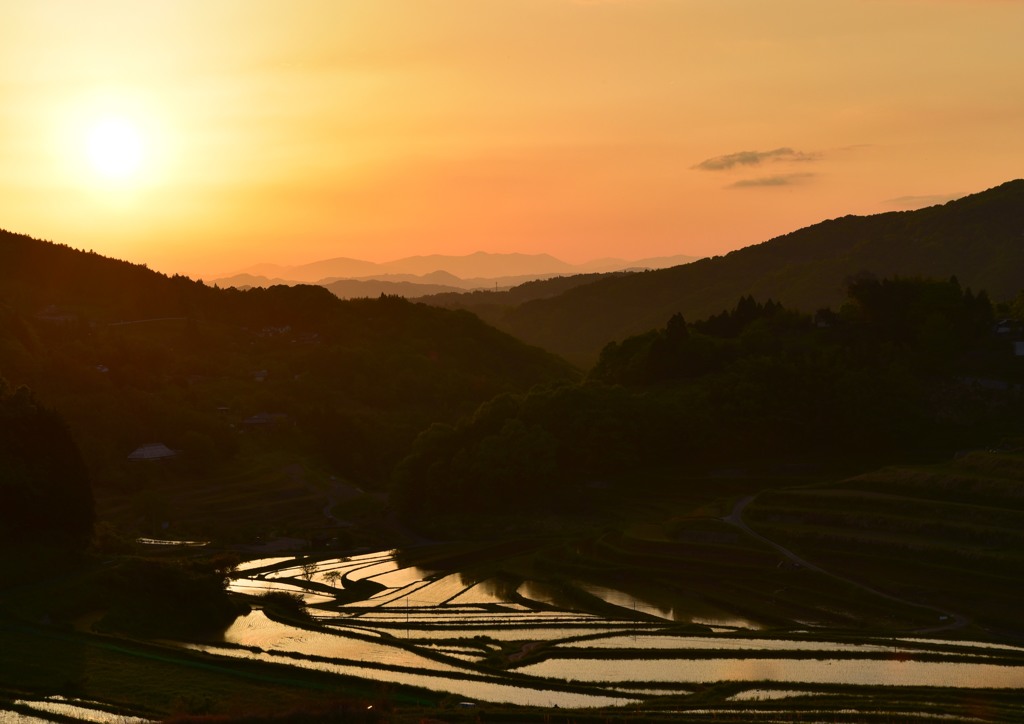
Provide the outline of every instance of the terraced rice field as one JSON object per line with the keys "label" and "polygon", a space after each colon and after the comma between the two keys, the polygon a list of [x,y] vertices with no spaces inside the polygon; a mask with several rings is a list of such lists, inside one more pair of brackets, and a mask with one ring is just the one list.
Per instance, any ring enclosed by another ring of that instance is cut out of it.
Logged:
{"label": "terraced rice field", "polygon": [[[1024,455],[981,452],[931,468],[894,468],[831,483],[782,484],[697,513],[676,503],[673,486],[643,502],[661,512],[621,513],[636,524],[592,535],[365,552],[344,558],[302,554],[250,561],[239,567],[230,589],[250,597],[256,608],[229,628],[222,640],[187,644],[213,656],[250,659],[429,689],[467,700],[544,707],[618,707],[632,716],[644,712],[670,718],[737,718],[744,721],[789,721],[801,717],[840,721],[889,720],[1024,721],[1024,632],[1019,623],[1019,592],[1024,589]],[[308,620],[271,618],[256,596],[273,591],[295,594],[307,605]]]}
{"label": "terraced rice field", "polygon": [[[427,688],[471,700],[548,707],[682,707],[679,712],[710,701],[720,708],[758,700],[779,706],[866,691],[882,686],[902,696],[925,690],[1011,692],[1024,689],[1024,647],[918,636],[844,636],[804,630],[756,628],[752,622],[737,619],[742,625],[694,623],[670,608],[656,606],[626,591],[579,581],[559,586],[559,596],[548,595],[550,584],[528,580],[511,587],[507,579],[490,579],[402,564],[396,551],[377,551],[341,559],[278,558],[247,562],[230,585],[233,591],[249,594],[277,589],[302,595],[312,619],[308,623],[276,621],[258,607],[227,629],[222,642],[186,645],[219,656],[248,658]],[[598,600],[602,612],[553,603],[575,597],[582,601]]]}
{"label": "terraced rice field", "polygon": [[951,610],[991,634],[1021,638],[1019,593],[1024,589],[1024,455],[974,452],[942,467],[884,469],[835,484],[762,492],[746,514],[746,521],[754,531],[844,578],[859,581],[900,598],[923,601],[937,609]]}

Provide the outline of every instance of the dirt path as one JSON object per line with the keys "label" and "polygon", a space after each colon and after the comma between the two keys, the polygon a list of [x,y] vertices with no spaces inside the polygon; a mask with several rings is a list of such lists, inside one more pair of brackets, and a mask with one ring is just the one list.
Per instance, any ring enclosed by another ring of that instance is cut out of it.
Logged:
{"label": "dirt path", "polygon": [[963,615],[934,606],[904,599],[866,585],[861,582],[824,569],[806,560],[787,548],[767,538],[751,529],[742,518],[743,511],[757,498],[756,494],[751,494],[738,500],[728,515],[723,517],[723,521],[739,529],[752,538],[772,548],[794,564],[802,568],[858,588],[874,595],[899,604],[935,612],[938,620],[943,621],[941,625],[914,630],[913,633],[924,634],[960,628],[969,624],[970,620]]}

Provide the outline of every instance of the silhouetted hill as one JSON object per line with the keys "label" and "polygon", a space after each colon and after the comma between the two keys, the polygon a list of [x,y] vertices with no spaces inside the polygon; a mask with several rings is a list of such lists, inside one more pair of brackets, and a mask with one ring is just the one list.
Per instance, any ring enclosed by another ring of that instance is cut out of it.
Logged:
{"label": "silhouetted hill", "polygon": [[[68,423],[99,486],[131,486],[141,470],[125,458],[140,444],[159,442],[181,454],[175,464],[191,473],[212,469],[235,458],[280,447],[318,458],[340,476],[369,483],[380,480],[418,431],[434,421],[453,420],[496,394],[578,374],[566,363],[543,350],[528,346],[467,313],[440,309],[394,297],[342,301],[320,286],[220,289],[180,276],[169,277],[144,267],[0,230],[0,373],[14,385],[29,384],[44,404],[55,408]],[[253,442],[257,429],[276,429]]]}
{"label": "silhouetted hill", "polygon": [[544,279],[538,279],[519,284],[507,290],[478,290],[470,292],[450,292],[425,295],[416,299],[428,304],[453,309],[462,309],[470,311],[492,324],[500,323],[509,310],[532,300],[553,298],[571,289],[592,283],[602,278],[629,273],[630,272],[607,272],[608,273],[577,274]]}
{"label": "silhouetted hill", "polygon": [[0,299],[19,313],[52,317],[78,314],[88,309],[90,315],[113,321],[119,319],[182,315],[192,305],[209,296],[213,290],[180,276],[170,277],[153,272],[145,266],[115,260],[90,252],[79,251],[68,246],[37,240],[27,236],[0,230]]}
{"label": "silhouetted hill", "polygon": [[659,327],[677,311],[692,320],[722,311],[744,295],[777,300],[788,307],[810,311],[842,301],[846,279],[865,272],[880,277],[897,275],[947,278],[955,274],[965,287],[986,291],[996,301],[1012,298],[1024,285],[1024,180],[1018,180],[942,205],[914,211],[894,212],[864,217],[850,216],[826,221],[729,254],[667,269],[604,278],[575,287],[551,298],[532,300],[499,312],[483,309],[482,314],[498,327],[586,367],[593,364],[604,344]]}
{"label": "silhouetted hill", "polygon": [[459,291],[456,287],[438,284],[424,284],[405,281],[392,281],[368,279],[369,280],[338,280],[321,285],[343,300],[348,299],[380,296],[382,294],[412,298],[432,294]]}

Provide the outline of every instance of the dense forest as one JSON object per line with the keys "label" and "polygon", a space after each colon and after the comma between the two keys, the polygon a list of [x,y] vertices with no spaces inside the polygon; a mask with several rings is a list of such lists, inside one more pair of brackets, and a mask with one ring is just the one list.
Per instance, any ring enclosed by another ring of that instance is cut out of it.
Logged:
{"label": "dense forest", "polygon": [[436,424],[422,434],[396,472],[396,486],[406,511],[421,520],[425,509],[434,513],[543,514],[585,507],[588,488],[628,474],[630,495],[642,494],[639,470],[666,467],[689,471],[770,461],[883,459],[887,456],[943,452],[997,436],[1019,417],[1024,370],[1009,341],[994,335],[994,310],[986,294],[962,288],[958,281],[861,278],[849,284],[848,299],[838,311],[823,309],[811,316],[745,295],[734,308],[692,324],[675,314],[665,327],[606,346],[585,382],[536,388],[525,394],[506,394],[487,403],[455,425]]}

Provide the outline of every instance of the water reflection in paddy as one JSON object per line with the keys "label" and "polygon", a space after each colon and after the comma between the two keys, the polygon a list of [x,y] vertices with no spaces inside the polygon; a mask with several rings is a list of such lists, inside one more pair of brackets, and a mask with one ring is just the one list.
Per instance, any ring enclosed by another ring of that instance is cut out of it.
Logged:
{"label": "water reflection in paddy", "polygon": [[526,706],[587,708],[592,707],[623,706],[636,700],[627,697],[583,694],[504,684],[500,680],[482,676],[474,679],[453,678],[443,672],[432,673],[428,671],[419,674],[382,668],[370,668],[353,664],[316,661],[281,656],[270,652],[253,653],[246,650],[221,648],[197,644],[181,644],[186,648],[234,658],[243,658],[306,668],[378,681],[402,684],[455,694],[464,698],[501,703],[513,703]]}
{"label": "water reflection in paddy", "polygon": [[237,572],[242,572],[271,566],[287,562],[294,561],[294,556],[257,559],[242,562],[235,566],[234,570]]}
{"label": "water reflection in paddy", "polygon": [[256,596],[276,591],[296,594],[302,597],[303,601],[307,604],[326,603],[334,601],[333,596],[311,592],[307,589],[296,584],[258,579],[246,579],[242,578],[231,581],[228,588],[231,592]]}
{"label": "water reflection in paddy", "polygon": [[717,649],[738,650],[809,651],[884,653],[900,653],[918,651],[921,647],[895,647],[891,644],[867,643],[848,643],[824,641],[809,641],[778,639],[658,635],[633,634],[563,642],[558,646],[566,648],[611,649],[669,649],[684,650],[688,649],[709,650]]}
{"label": "water reflection in paddy", "polygon": [[[702,601],[679,594],[671,595],[671,602],[654,602],[626,591],[584,582],[574,581],[571,586],[605,602],[623,609],[671,621],[686,622],[732,628],[759,629],[758,623]],[[525,599],[564,608],[577,608],[578,603],[567,595],[562,587],[536,581],[526,581],[518,588],[518,594]]]}
{"label": "water reflection in paddy", "polygon": [[985,649],[994,649],[1024,653],[1024,647],[1007,644],[1002,644],[985,642],[962,640],[942,640],[918,638],[900,637],[897,641],[902,642],[928,644],[934,644],[953,645],[965,647],[973,647]]}
{"label": "water reflection in paddy", "polygon": [[[394,631],[396,637],[444,639],[469,639],[480,636],[499,641],[554,641],[583,633],[600,632],[599,628],[583,631],[578,628],[572,629],[529,626],[520,626],[513,629],[496,627],[488,629],[461,627],[454,624],[440,629],[435,626],[417,626],[403,627]],[[358,622],[346,622],[351,626],[358,626]]]}
{"label": "water reflection in paddy", "polygon": [[610,604],[623,608],[674,621],[674,610],[672,606],[665,606],[652,603],[622,591],[592,584],[578,583],[576,587]]}
{"label": "water reflection in paddy", "polygon": [[[447,602],[453,604],[503,604],[508,605],[509,595],[502,585],[489,580],[487,580],[471,586]],[[526,609],[526,607],[519,604],[514,604],[517,608]]]}
{"label": "water reflection in paddy", "polygon": [[[52,721],[49,717],[43,718],[6,710],[0,708],[0,724],[47,724]],[[15,702],[19,705],[24,705],[23,702]]]}
{"label": "water reflection in paddy", "polygon": [[396,563],[396,567],[391,571],[379,573],[373,576],[374,581],[389,588],[401,588],[416,583],[425,583],[432,573],[423,569],[411,567],[398,568]]}
{"label": "water reflection in paddy", "polygon": [[727,698],[731,701],[760,701],[773,700],[805,696],[812,696],[817,694],[814,692],[791,690],[757,689],[749,689]]}
{"label": "water reflection in paddy", "polygon": [[[470,698],[547,706],[599,706],[628,703],[631,697],[686,693],[686,686],[715,681],[775,681],[784,684],[920,685],[952,687],[1024,687],[1024,668],[987,664],[978,643],[904,638],[861,643],[801,640],[801,633],[786,641],[743,630],[756,624],[682,595],[647,601],[621,590],[574,582],[562,586],[528,581],[516,586],[503,579],[478,578],[399,565],[392,550],[317,561],[300,557],[265,559],[250,564],[248,577],[232,581],[231,590],[255,593],[279,589],[303,594],[323,631],[309,631],[275,623],[258,611],[237,621],[225,635],[225,642],[264,649],[258,652],[215,644],[202,649],[223,656],[240,656],[425,687]],[[490,654],[510,655],[536,643],[547,644],[555,652],[579,658],[552,658],[515,669],[516,673],[534,675],[541,680],[525,688],[509,685],[500,673],[480,673],[471,666]],[[344,603],[304,585],[306,577],[339,589],[334,572],[348,581],[367,580],[385,587],[366,599]],[[623,609],[620,619],[581,611],[574,588]],[[715,631],[725,635],[670,635],[670,621],[716,621]],[[569,680],[596,683],[597,695],[567,694],[539,690]],[[948,655],[949,646],[958,649],[957,657],[977,656],[975,662],[907,660],[916,652]],[[802,695],[800,691],[757,689],[737,696],[736,701]],[[644,649],[656,658],[626,653],[628,659],[614,658],[627,649]],[[630,609],[662,620],[631,620]],[[712,653],[715,648],[737,652],[732,658]],[[822,652],[823,660],[810,660],[807,653]],[[713,658],[680,658],[710,652]]]}
{"label": "water reflection in paddy", "polygon": [[385,607],[394,606],[418,607],[427,606],[438,606],[446,602],[464,591],[466,587],[458,574],[452,574],[430,582],[426,585],[419,588],[413,593],[398,600],[389,601],[380,605]]}
{"label": "water reflection in paddy", "polygon": [[370,641],[345,635],[342,631],[335,633],[311,631],[276,622],[266,617],[262,611],[255,611],[236,620],[224,633],[224,640],[229,643],[259,648],[274,652],[290,652],[307,656],[372,661],[376,663],[419,668],[428,670],[453,672],[461,669],[420,655],[407,649],[381,642]]}
{"label": "water reflection in paddy", "polygon": [[428,585],[429,581],[417,581],[397,589],[385,589],[367,599],[354,601],[344,605],[353,608],[359,608],[371,606],[379,606],[392,601],[402,599],[409,596],[414,592]]}
{"label": "water reflection in paddy", "polygon": [[383,576],[384,574],[393,573],[399,570],[398,564],[392,560],[384,560],[379,562],[370,563],[354,567],[349,567],[346,576],[351,580],[361,580],[373,578],[376,576]]}
{"label": "water reflection in paddy", "polygon": [[635,626],[629,622],[619,623],[584,614],[481,609],[476,607],[447,606],[432,608],[406,608],[356,610],[346,609],[353,617],[365,621],[388,623],[401,623],[411,621],[427,621],[436,626],[454,625],[459,627],[484,626],[529,626],[578,624],[585,626],[596,624],[614,631],[632,630]]}
{"label": "water reflection in paddy", "polygon": [[551,659],[517,669],[520,673],[583,682],[627,682],[650,681],[689,683],[702,683],[720,681],[752,681],[860,685],[932,686],[967,688],[1024,688],[1024,667],[977,663],[902,661],[894,659],[837,659],[819,660],[758,658],[747,659]]}
{"label": "water reflection in paddy", "polygon": [[20,699],[13,701],[15,705],[30,709],[40,717],[31,716],[9,711],[0,710],[0,721],[4,724],[19,722],[52,722],[54,716],[61,717],[60,721],[69,720],[87,722],[95,722],[99,724],[145,724],[151,720],[138,717],[115,713],[106,710],[105,705],[100,703],[64,697],[59,695],[37,700]]}

